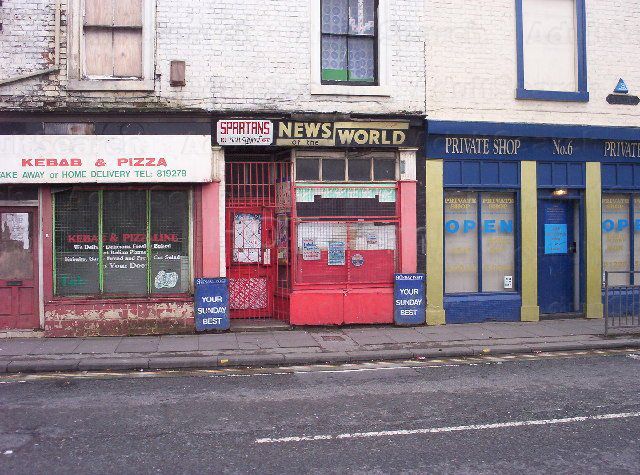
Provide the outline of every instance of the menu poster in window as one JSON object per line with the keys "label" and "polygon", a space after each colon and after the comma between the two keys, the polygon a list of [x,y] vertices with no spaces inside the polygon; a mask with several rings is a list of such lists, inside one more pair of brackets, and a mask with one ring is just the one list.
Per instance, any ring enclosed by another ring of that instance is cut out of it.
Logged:
{"label": "menu poster in window", "polygon": [[346,246],[344,241],[332,241],[328,243],[328,266],[341,266],[345,265]]}
{"label": "menu poster in window", "polygon": [[307,261],[320,260],[321,254],[319,247],[314,239],[303,239],[303,247],[302,254],[303,260]]}
{"label": "menu poster in window", "polygon": [[54,193],[55,213],[54,241],[55,245],[55,278],[56,294],[65,296],[97,294],[100,290],[99,273],[99,239],[98,232],[99,198],[98,191],[64,191]]}
{"label": "menu poster in window", "polygon": [[103,293],[118,294],[147,294],[147,218],[146,191],[141,190],[135,191],[127,191],[104,191],[103,196],[103,231],[104,235],[103,250]]}
{"label": "menu poster in window", "polygon": [[190,279],[188,250],[189,244],[189,202],[188,193],[184,191],[152,191],[150,195],[150,222],[151,260],[151,281],[153,293],[183,293],[189,290]]}

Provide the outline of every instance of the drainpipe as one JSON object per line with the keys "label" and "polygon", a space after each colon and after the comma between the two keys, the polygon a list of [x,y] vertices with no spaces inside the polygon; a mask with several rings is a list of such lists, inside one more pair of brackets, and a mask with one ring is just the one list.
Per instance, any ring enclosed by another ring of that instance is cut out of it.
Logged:
{"label": "drainpipe", "polygon": [[53,67],[43,70],[32,72],[6,79],[0,79],[0,86],[21,81],[26,79],[43,75],[59,71],[60,69],[60,41],[61,19],[61,11],[60,0],[55,0],[55,24],[54,39],[55,43],[54,54],[54,63]]}

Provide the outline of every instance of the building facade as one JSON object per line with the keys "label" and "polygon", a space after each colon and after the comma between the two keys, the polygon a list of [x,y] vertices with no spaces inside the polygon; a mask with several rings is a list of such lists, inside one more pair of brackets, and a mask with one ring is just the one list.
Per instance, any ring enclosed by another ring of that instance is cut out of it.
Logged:
{"label": "building facade", "polygon": [[40,329],[51,336],[192,332],[194,328],[193,278],[229,276],[231,318],[281,319],[294,324],[391,323],[393,272],[416,272],[416,164],[424,149],[425,75],[422,1],[217,2],[209,7],[197,1],[144,0],[51,0],[38,3],[4,2],[1,10],[0,127],[3,172],[0,176],[3,249],[0,257],[1,329]]}
{"label": "building facade", "polygon": [[454,323],[491,320],[534,321],[549,315],[601,318],[603,313],[602,270],[635,270],[635,200],[640,132],[640,113],[637,106],[640,76],[635,50],[613,46],[629,41],[623,24],[633,17],[634,6],[581,0],[521,0],[479,3],[426,1],[428,45],[427,58],[427,138],[425,175],[419,179],[426,187],[424,252],[428,277],[428,323]]}

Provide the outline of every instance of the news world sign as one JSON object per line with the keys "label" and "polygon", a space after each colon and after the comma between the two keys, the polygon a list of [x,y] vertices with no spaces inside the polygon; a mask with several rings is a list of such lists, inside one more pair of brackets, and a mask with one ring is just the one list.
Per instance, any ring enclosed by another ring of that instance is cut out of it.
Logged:
{"label": "news world sign", "polygon": [[165,135],[161,136],[143,135],[136,136],[120,135],[91,136],[87,135],[0,135],[0,184],[118,183],[153,183],[212,182],[212,163],[211,138],[207,135]]}

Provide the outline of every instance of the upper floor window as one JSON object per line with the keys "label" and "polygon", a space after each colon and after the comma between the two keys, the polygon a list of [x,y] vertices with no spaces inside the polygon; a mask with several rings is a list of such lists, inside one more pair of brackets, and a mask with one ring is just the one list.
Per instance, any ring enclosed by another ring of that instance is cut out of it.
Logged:
{"label": "upper floor window", "polygon": [[516,0],[518,55],[518,80],[517,99],[528,99],[568,101],[588,101],[589,95],[587,89],[585,26],[585,8],[584,0]]}
{"label": "upper floor window", "polygon": [[321,0],[321,78],[323,84],[336,84],[344,83],[354,85],[374,85],[378,84],[377,61],[377,0]]}
{"label": "upper floor window", "polygon": [[83,40],[84,54],[83,75],[87,77],[106,78],[142,78],[142,65],[143,21],[142,0],[85,0],[85,6],[83,22]]}
{"label": "upper floor window", "polygon": [[69,38],[69,85],[70,89],[95,90],[153,90],[155,11],[155,0],[71,0]]}

